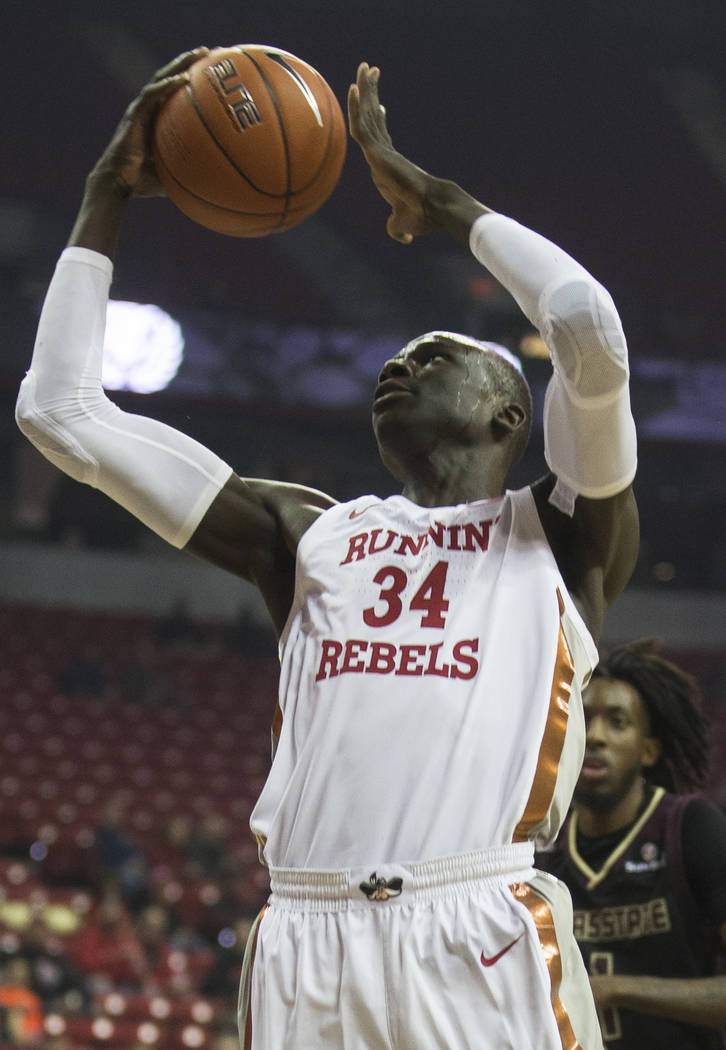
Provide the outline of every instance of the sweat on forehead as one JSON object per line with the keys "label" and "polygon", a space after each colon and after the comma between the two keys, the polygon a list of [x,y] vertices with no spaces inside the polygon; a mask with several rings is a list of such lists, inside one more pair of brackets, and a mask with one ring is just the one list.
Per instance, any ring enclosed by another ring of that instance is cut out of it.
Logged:
{"label": "sweat on forehead", "polygon": [[521,374],[522,370],[521,364],[515,355],[510,352],[507,348],[498,343],[479,340],[463,334],[445,331],[433,331],[415,338],[404,347],[403,354],[412,351],[419,345],[434,342],[441,342],[454,343],[462,346],[493,353],[506,361]]}

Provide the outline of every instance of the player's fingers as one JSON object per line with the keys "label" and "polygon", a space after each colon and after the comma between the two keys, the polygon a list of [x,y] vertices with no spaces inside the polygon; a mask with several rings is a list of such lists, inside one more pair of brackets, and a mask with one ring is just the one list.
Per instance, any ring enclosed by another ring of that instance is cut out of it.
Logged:
{"label": "player's fingers", "polygon": [[356,79],[356,83],[359,89],[363,85],[369,69],[369,66],[367,62],[361,62],[357,68]]}
{"label": "player's fingers", "polygon": [[158,108],[173,94],[181,87],[189,81],[188,73],[178,73],[178,74],[147,84],[138,97],[129,107],[128,116],[136,117],[140,116],[144,117]]}
{"label": "player's fingers", "polygon": [[384,107],[379,103],[377,88],[379,71],[377,67],[369,67],[367,63],[360,63],[356,83],[351,85],[348,97],[348,110],[352,136],[361,143],[362,136],[372,139],[386,132],[386,116]]}
{"label": "player's fingers", "polygon": [[380,68],[373,66],[372,68],[368,63],[364,62],[359,65],[357,74],[356,83],[361,97],[366,100],[371,99],[376,106],[378,103],[378,84],[380,76]]}
{"label": "player's fingers", "polygon": [[349,89],[348,98],[348,124],[351,137],[363,148],[365,145],[364,137],[361,125],[360,100],[357,87],[354,83]]}
{"label": "player's fingers", "polygon": [[199,59],[209,53],[209,47],[203,46],[183,53],[178,56],[155,72],[151,82],[157,82],[168,78],[182,72]]}
{"label": "player's fingers", "polygon": [[358,84],[352,84],[349,89],[348,96],[348,116],[350,133],[354,140],[364,148],[373,143],[375,138],[376,126],[374,117],[375,113],[368,104],[366,99],[362,97]]}
{"label": "player's fingers", "polygon": [[189,82],[189,74],[185,72],[181,72],[166,77],[161,80],[153,82],[146,87],[143,93],[145,97],[155,99],[172,93],[181,86]]}
{"label": "player's fingers", "polygon": [[405,244],[410,244],[414,239],[412,234],[401,229],[399,219],[395,211],[387,219],[387,232],[390,237],[400,243]]}

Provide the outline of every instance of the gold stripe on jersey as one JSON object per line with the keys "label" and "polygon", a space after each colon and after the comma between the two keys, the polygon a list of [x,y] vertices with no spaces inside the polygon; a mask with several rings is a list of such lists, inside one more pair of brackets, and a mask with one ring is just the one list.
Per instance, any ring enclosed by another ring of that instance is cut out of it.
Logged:
{"label": "gold stripe on jersey", "polygon": [[582,1050],[572,1028],[569,1016],[559,994],[562,977],[562,964],[553,915],[547,901],[532,889],[527,883],[522,882],[509,886],[514,898],[526,907],[534,921],[550,979],[550,1000],[560,1036],[562,1050]]}
{"label": "gold stripe on jersey", "polygon": [[243,1036],[241,1043],[242,1050],[251,1050],[252,1044],[252,1014],[251,1003],[252,975],[256,954],[260,923],[268,909],[269,905],[265,905],[257,916],[250,936],[251,940],[246,950],[243,965],[242,982],[240,988],[240,1000],[238,1013],[239,1027],[240,1032]]}
{"label": "gold stripe on jersey", "polygon": [[625,852],[645,824],[650,818],[665,794],[665,789],[658,787],[654,791],[652,798],[639,818],[607,858],[600,870],[596,872],[587,863],[578,852],[576,843],[577,835],[577,809],[573,811],[568,830],[568,849],[574,863],[588,877],[587,889],[591,890],[602,882],[615,863]]}
{"label": "gold stripe on jersey", "polygon": [[571,690],[575,670],[573,656],[567,641],[562,623],[565,607],[561,592],[557,589],[557,597],[560,619],[556,657],[550,692],[549,707],[530,793],[522,816],[514,831],[513,842],[529,840],[534,829],[545,820],[553,799],[559,766],[567,728]]}

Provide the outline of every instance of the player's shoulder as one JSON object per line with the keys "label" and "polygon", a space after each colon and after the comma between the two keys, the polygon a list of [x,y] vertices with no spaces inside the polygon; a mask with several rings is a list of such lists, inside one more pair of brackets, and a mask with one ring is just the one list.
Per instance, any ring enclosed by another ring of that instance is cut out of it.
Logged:
{"label": "player's shoulder", "polygon": [[726,838],[726,814],[712,801],[700,794],[689,794],[677,796],[671,795],[665,797],[678,801],[672,803],[674,809],[678,809],[684,826],[696,834],[707,833],[716,831]]}
{"label": "player's shoulder", "polygon": [[595,640],[599,636],[606,611],[628,583],[636,564],[639,545],[639,531],[637,509],[631,485],[609,498],[596,499],[577,496],[571,516],[549,501],[557,480],[550,472],[530,486],[543,530],[567,587]]}
{"label": "player's shoulder", "polygon": [[288,539],[293,539],[293,546],[320,516],[339,504],[335,498],[320,490],[296,483],[246,478],[242,481],[248,488],[252,496],[271,514]]}
{"label": "player's shoulder", "polygon": [[286,552],[288,558],[294,556],[299,540],[321,514],[335,505],[336,501],[321,491],[297,484],[244,477],[232,474],[209,508],[187,546],[189,551],[222,568],[257,582],[268,573],[280,574],[279,558]]}
{"label": "player's shoulder", "polygon": [[315,508],[321,512],[339,503],[336,499],[323,491],[307,486],[295,483],[255,478],[241,478],[243,483],[262,503],[271,508],[289,509],[304,507]]}

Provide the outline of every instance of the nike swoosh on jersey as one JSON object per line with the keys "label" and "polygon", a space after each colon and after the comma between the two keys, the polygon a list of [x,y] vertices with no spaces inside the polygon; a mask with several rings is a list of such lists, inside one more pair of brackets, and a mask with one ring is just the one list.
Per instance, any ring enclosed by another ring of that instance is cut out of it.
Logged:
{"label": "nike swoosh on jersey", "polygon": [[515,945],[520,940],[523,935],[522,932],[519,936],[494,955],[490,957],[485,956],[484,952],[481,953],[481,962],[484,967],[488,967],[493,965]]}
{"label": "nike swoosh on jersey", "polygon": [[355,509],[351,511],[349,515],[349,519],[352,520],[364,514],[368,510],[377,505],[375,504],[370,504],[361,509]]}

